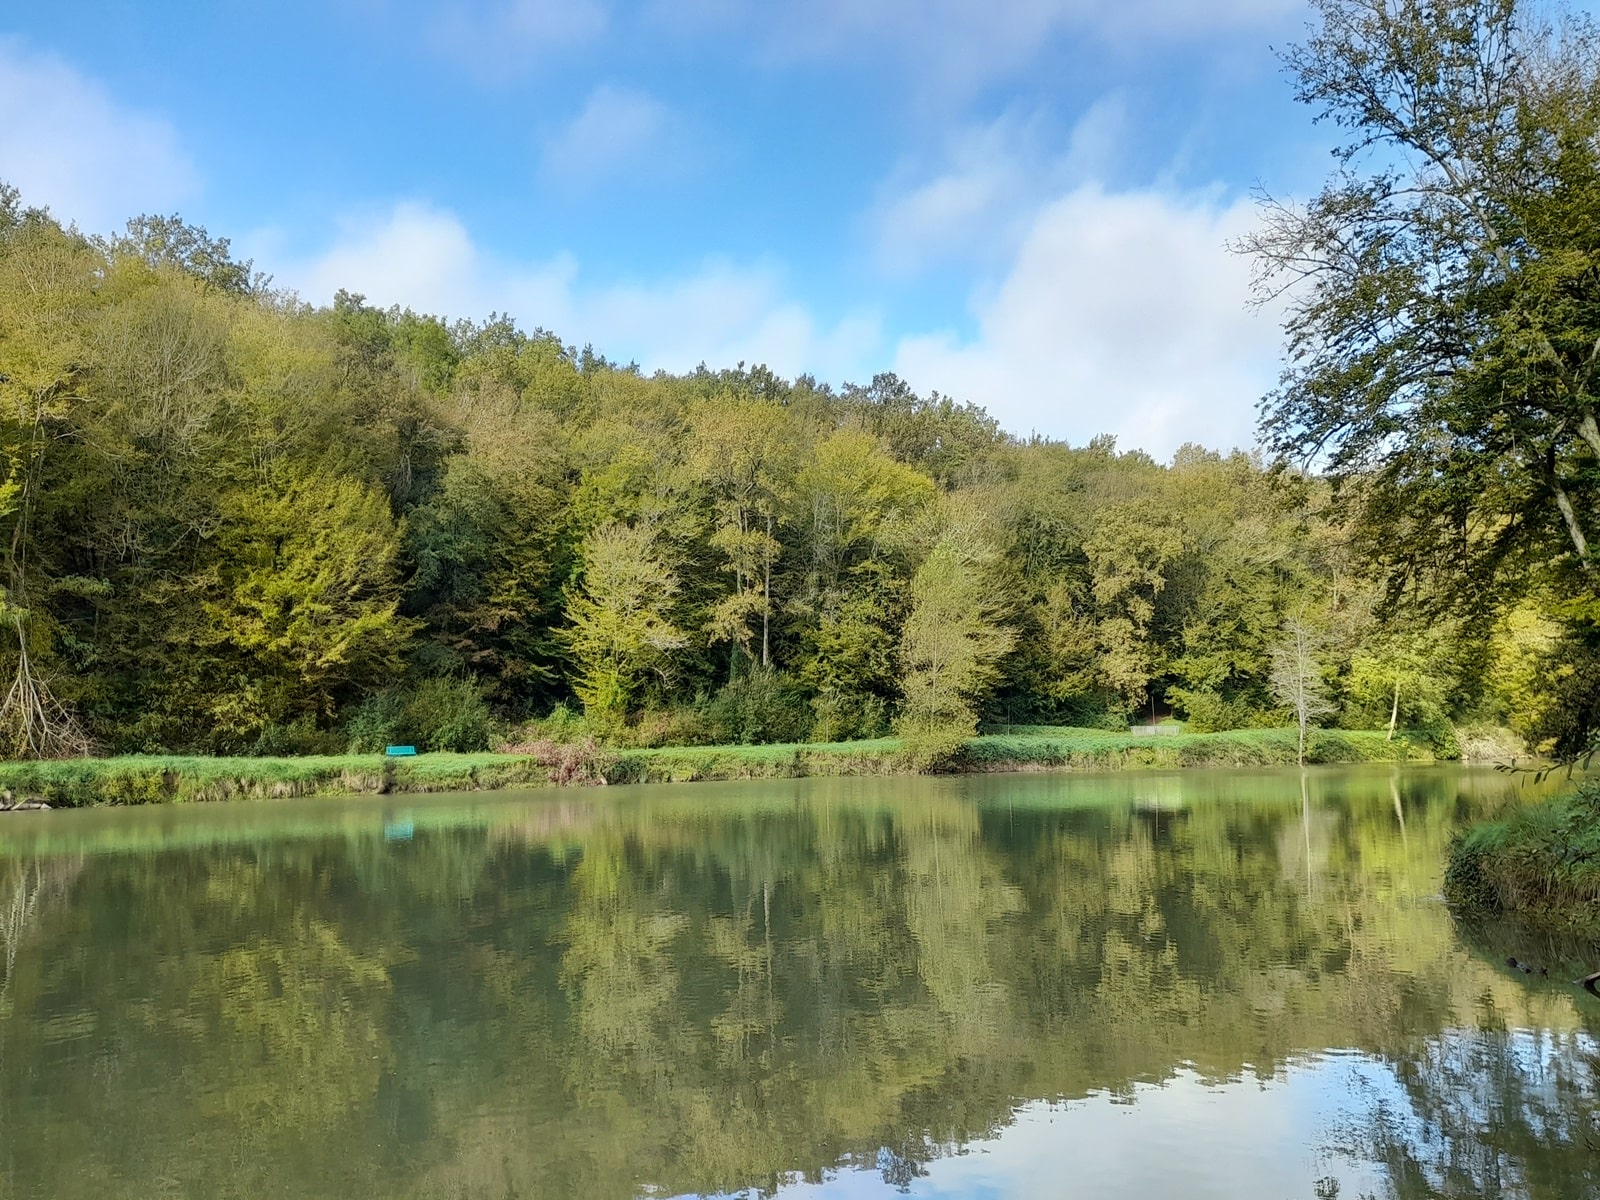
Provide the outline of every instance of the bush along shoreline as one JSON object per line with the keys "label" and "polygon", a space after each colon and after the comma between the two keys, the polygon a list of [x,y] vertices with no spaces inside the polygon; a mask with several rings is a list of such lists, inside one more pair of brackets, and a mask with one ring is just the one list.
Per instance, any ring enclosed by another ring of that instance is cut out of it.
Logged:
{"label": "bush along shoreline", "polygon": [[1463,916],[1507,917],[1556,930],[1595,932],[1600,926],[1600,781],[1584,781],[1571,792],[1515,810],[1499,820],[1477,824],[1458,836],[1451,848],[1444,884],[1445,899]]}
{"label": "bush along shoreline", "polygon": [[[41,802],[54,808],[175,803],[238,799],[284,799],[310,795],[427,793],[546,787],[834,776],[1026,771],[1269,767],[1295,764],[1297,743],[1295,730],[1262,729],[1153,738],[1088,729],[1036,728],[1025,733],[979,735],[932,758],[918,745],[891,738],[826,744],[742,745],[612,750],[589,739],[566,743],[544,741],[512,746],[501,753],[432,753],[392,759],[375,754],[275,757],[132,756],[0,763],[0,800],[9,806]],[[1316,730],[1307,742],[1309,763],[1430,762],[1435,757],[1424,740],[1375,732]]]}

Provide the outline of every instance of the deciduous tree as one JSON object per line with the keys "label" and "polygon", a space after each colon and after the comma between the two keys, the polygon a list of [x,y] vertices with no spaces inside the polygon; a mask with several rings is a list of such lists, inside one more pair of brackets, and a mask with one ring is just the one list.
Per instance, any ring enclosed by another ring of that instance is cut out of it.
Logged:
{"label": "deciduous tree", "polygon": [[1321,27],[1284,57],[1300,99],[1345,133],[1337,172],[1305,205],[1267,199],[1262,230],[1243,242],[1261,272],[1261,295],[1286,304],[1287,364],[1280,386],[1263,403],[1263,431],[1273,451],[1329,470],[1360,517],[1367,547],[1399,578],[1434,569],[1456,582],[1478,583],[1495,573],[1510,586],[1529,574],[1500,572],[1510,559],[1536,568],[1553,559],[1578,569],[1590,593],[1600,454],[1600,43],[1587,21],[1567,15],[1552,29],[1525,0],[1313,0]]}

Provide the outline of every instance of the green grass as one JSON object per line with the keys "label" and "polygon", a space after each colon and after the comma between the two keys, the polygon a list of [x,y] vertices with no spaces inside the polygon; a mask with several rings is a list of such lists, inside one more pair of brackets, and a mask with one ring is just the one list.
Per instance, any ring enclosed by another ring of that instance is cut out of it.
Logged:
{"label": "green grass", "polygon": [[[0,763],[0,787],[19,797],[41,797],[55,807],[186,802],[236,798],[282,798],[318,794],[420,793],[542,786],[551,783],[550,766],[524,755],[440,753],[390,761],[374,754],[278,758],[219,758],[166,756]],[[972,771],[1275,766],[1295,763],[1296,737],[1293,730],[1249,730],[1216,734],[1147,736],[1063,727],[1030,727],[973,738],[962,750],[951,768]],[[601,769],[608,783],[642,783],[914,773],[915,761],[896,738],[842,743],[640,749],[601,753]],[[1429,752],[1410,741],[1373,732],[1313,731],[1308,744],[1309,762],[1346,763],[1429,760]]]}
{"label": "green grass", "polygon": [[1551,928],[1593,931],[1600,926],[1600,781],[1582,783],[1574,792],[1521,808],[1498,820],[1475,825],[1453,843],[1445,878],[1445,896],[1455,907],[1469,913],[1511,916]]}
{"label": "green grass", "polygon": [[[980,736],[967,745],[967,755],[979,769],[1014,769],[1032,766],[1103,769],[1133,768],[1230,767],[1293,765],[1297,759],[1297,731],[1290,729],[1255,729],[1209,734],[1184,734],[1145,736],[1088,729],[1030,727],[1026,732]],[[1312,730],[1307,737],[1307,762],[1320,764],[1398,761],[1430,761],[1432,754],[1404,736],[1389,741],[1382,732],[1330,730]]]}
{"label": "green grass", "polygon": [[618,769],[607,777],[614,782],[645,783],[901,773],[905,770],[898,739],[878,739],[843,743],[740,745],[626,750],[617,753]]}
{"label": "green grass", "polygon": [[488,787],[506,787],[548,782],[548,771],[526,757],[485,754],[434,754],[390,762],[375,754],[283,758],[168,756],[130,756],[100,759],[0,763],[0,787],[18,797],[38,796],[57,807],[80,807],[100,804],[125,805],[245,798],[285,798],[315,794],[452,791]]}

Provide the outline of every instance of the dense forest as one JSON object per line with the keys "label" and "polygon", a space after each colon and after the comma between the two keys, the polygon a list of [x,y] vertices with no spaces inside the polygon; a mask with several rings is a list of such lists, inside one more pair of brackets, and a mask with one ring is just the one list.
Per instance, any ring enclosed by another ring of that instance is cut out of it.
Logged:
{"label": "dense forest", "polygon": [[1325,481],[1247,455],[1186,446],[1166,465],[1101,438],[1082,446],[1008,436],[982,410],[881,375],[864,386],[781,379],[762,367],[648,375],[502,317],[453,322],[339,295],[331,307],[308,306],[230,255],[229,243],[175,217],[138,217],[115,237],[87,236],[6,190],[0,194],[0,406],[4,736],[7,755],[177,751],[281,753],[376,748],[396,739],[435,749],[479,749],[523,723],[635,745],[849,739],[890,734],[969,733],[977,722],[1109,725],[1176,715],[1198,730],[1287,723],[1283,674],[1298,646],[1323,723],[1427,731],[1447,753],[1459,721],[1506,722],[1537,742],[1562,732],[1540,677],[1572,650],[1558,607],[1530,588],[1445,612],[1422,574],[1398,591],[1369,573]]}

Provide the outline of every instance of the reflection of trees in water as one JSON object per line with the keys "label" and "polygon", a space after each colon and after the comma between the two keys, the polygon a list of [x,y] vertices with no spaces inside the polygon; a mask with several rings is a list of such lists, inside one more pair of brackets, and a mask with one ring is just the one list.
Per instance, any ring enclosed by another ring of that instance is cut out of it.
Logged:
{"label": "reflection of trees in water", "polygon": [[[677,1192],[766,1188],[853,1162],[903,1186],[938,1156],[1008,1124],[1017,1099],[1122,1094],[1189,1064],[1206,1080],[1272,1073],[1299,1053],[1339,1045],[1404,1062],[1419,1037],[1466,1021],[1571,1027],[1570,1001],[1461,950],[1442,907],[1431,902],[1457,796],[1431,775],[1327,795],[1326,775],[1312,775],[1306,795],[1243,780],[1240,793],[1188,804],[1172,787],[1141,806],[971,805],[953,783],[897,782],[870,789],[729,811],[689,800],[500,819],[491,830],[425,830],[398,846],[358,838],[95,860],[78,885],[83,911],[132,913],[124,930],[83,920],[34,922],[38,962],[76,954],[84,976],[19,969],[11,1054],[52,1061],[36,1020],[75,988],[105,999],[97,1051],[122,1063],[116,1094],[95,1098],[70,1070],[56,1084],[60,1102],[5,1133],[40,1195],[69,1193],[61,1131],[88,1112],[138,1110],[129,1122],[147,1145],[185,1143],[184,1186],[244,1195],[280,1143],[311,1164],[291,1182],[313,1195],[317,1169],[350,1181],[350,1194],[503,1196],[544,1194],[633,1195],[646,1183]],[[94,1130],[84,1137],[130,1195],[159,1190],[158,1170],[136,1140]]]}
{"label": "reflection of trees in water", "polygon": [[1347,1148],[1386,1167],[1389,1193],[1396,1200],[1434,1200],[1447,1197],[1495,1197],[1510,1200],[1568,1200],[1600,1194],[1600,1121],[1595,1112],[1600,1076],[1600,1047],[1588,1034],[1457,1032],[1430,1039],[1416,1052],[1390,1062],[1407,1102],[1402,1111],[1380,1104],[1365,1126],[1351,1131]]}
{"label": "reflection of trees in water", "polygon": [[16,1195],[129,1197],[170,1193],[230,1197],[291,1194],[308,1179],[339,1179],[361,1194],[373,1168],[367,1155],[351,1155],[353,1130],[365,1120],[389,1061],[386,1003],[392,959],[376,934],[335,901],[339,879],[353,878],[354,861],[332,862],[303,850],[264,856],[133,855],[61,865],[46,861],[8,868],[24,882],[42,877],[64,888],[63,867],[75,867],[73,904],[33,904],[32,928],[11,973],[11,1011],[0,1015],[8,1068],[0,1074],[0,1157]]}
{"label": "reflection of trees in water", "polygon": [[[1600,965],[1600,939],[1593,934],[1557,929],[1521,922],[1512,917],[1487,918],[1479,915],[1462,915],[1452,913],[1459,938],[1496,969],[1513,958],[1539,972],[1564,990],[1571,981],[1588,974]],[[1600,1006],[1583,999],[1582,1010],[1600,1018]]]}
{"label": "reflection of trees in water", "polygon": [[0,1017],[7,1012],[10,989],[18,953],[32,928],[40,919],[41,911],[65,902],[74,881],[83,869],[83,857],[16,860],[0,864],[0,952],[3,956],[3,973],[0,977]]}

